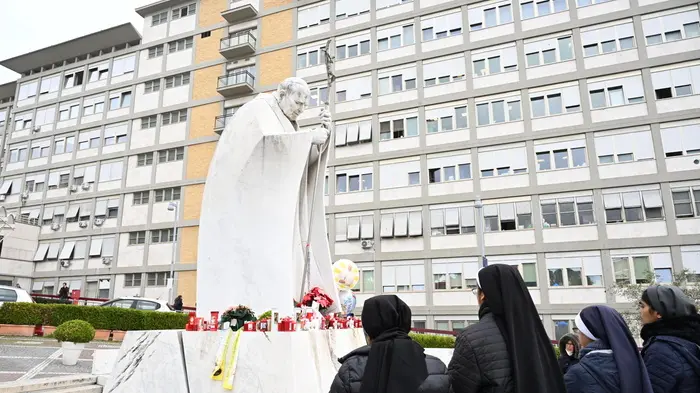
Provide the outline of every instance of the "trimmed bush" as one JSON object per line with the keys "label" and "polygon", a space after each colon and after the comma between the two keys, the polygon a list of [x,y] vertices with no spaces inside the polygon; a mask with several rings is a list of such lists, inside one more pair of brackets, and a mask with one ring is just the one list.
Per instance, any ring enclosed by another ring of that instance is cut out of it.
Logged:
{"label": "trimmed bush", "polygon": [[83,343],[89,343],[95,336],[95,330],[91,324],[85,321],[79,320],[72,320],[64,323],[57,327],[53,335],[57,340],[62,342]]}
{"label": "trimmed bush", "polygon": [[60,304],[9,303],[5,303],[0,309],[0,324],[60,326],[64,322],[75,320],[83,320],[92,325],[95,329],[114,330],[157,330],[184,329],[188,319],[188,314],[139,310],[110,307],[68,305]]}
{"label": "trimmed bush", "polygon": [[419,344],[424,348],[454,348],[456,338],[453,336],[449,336],[429,334],[410,333],[411,338]]}
{"label": "trimmed bush", "polygon": [[38,297],[32,296],[32,298],[36,303],[43,304],[72,304],[71,300],[63,299],[65,300],[53,298]]}

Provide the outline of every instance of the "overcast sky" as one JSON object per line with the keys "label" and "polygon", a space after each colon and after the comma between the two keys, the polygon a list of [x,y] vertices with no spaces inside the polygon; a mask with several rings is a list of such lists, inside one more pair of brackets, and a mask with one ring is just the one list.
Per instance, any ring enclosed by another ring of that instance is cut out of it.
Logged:
{"label": "overcast sky", "polygon": [[[7,59],[111,27],[130,22],[141,32],[143,20],[134,10],[138,7],[156,2],[156,0],[0,0],[2,11],[0,15],[0,60]],[[18,74],[0,66],[0,84],[18,79]]]}

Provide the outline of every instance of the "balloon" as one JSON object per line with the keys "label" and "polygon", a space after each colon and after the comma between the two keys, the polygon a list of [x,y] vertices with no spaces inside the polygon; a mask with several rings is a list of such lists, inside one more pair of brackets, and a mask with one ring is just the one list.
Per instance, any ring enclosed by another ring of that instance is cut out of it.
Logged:
{"label": "balloon", "polygon": [[359,273],[359,269],[355,263],[346,259],[340,259],[333,264],[333,273],[336,286],[340,291],[349,290],[355,287],[359,281],[360,278]]}
{"label": "balloon", "polygon": [[347,297],[343,300],[343,304],[345,309],[345,314],[349,314],[353,312],[356,306],[357,300],[354,293],[351,292],[349,297]]}

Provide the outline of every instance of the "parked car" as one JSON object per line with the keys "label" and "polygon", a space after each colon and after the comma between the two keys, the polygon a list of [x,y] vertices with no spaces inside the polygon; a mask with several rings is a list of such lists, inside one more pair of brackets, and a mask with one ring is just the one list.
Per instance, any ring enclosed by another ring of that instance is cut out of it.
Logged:
{"label": "parked car", "polygon": [[128,308],[142,310],[146,310],[164,312],[175,312],[172,308],[166,301],[157,299],[151,299],[136,297],[120,297],[101,304],[98,306],[105,307],[111,307]]}
{"label": "parked car", "polygon": [[20,288],[9,286],[0,285],[0,306],[7,302],[33,303],[34,301],[27,291]]}

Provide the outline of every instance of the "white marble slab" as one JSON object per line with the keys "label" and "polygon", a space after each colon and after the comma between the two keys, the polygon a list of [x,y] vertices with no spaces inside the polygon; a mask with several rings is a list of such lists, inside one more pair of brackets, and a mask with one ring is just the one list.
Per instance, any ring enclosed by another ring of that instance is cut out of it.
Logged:
{"label": "white marble slab", "polygon": [[100,375],[110,375],[114,369],[117,360],[119,355],[119,349],[97,349],[93,352],[92,375],[102,376]]}

